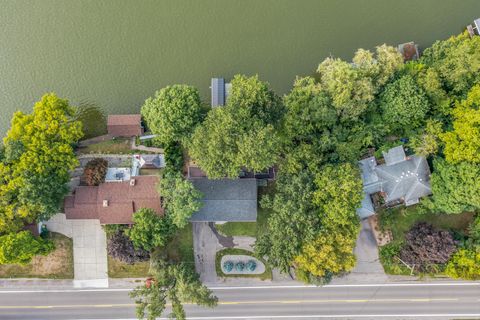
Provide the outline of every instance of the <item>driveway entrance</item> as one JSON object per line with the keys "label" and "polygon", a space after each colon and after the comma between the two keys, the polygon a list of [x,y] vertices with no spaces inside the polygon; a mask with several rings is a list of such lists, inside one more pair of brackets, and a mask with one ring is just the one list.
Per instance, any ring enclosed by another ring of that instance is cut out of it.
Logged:
{"label": "driveway entrance", "polygon": [[106,241],[106,236],[98,220],[94,219],[76,220],[66,220],[65,214],[57,214],[45,223],[50,231],[61,233],[73,239],[74,271],[74,286],[78,288],[93,287],[108,287],[108,271]]}

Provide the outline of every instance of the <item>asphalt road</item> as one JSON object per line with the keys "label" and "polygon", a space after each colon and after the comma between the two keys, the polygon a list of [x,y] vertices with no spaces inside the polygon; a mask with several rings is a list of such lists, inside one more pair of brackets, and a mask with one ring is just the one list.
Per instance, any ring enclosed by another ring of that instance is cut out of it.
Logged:
{"label": "asphalt road", "polygon": [[[214,309],[204,308],[186,304],[187,319],[336,319],[480,319],[480,282],[458,284],[446,284],[366,285],[311,287],[272,287],[214,288],[214,292],[219,298],[219,306]],[[99,289],[97,290],[62,290],[28,291],[0,290],[0,319],[135,319],[134,305],[128,296],[128,289]]]}

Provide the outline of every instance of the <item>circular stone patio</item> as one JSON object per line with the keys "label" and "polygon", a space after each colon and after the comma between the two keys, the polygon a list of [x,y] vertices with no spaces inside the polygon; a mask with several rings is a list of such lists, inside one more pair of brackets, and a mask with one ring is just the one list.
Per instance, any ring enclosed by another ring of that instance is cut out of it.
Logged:
{"label": "circular stone patio", "polygon": [[[265,271],[265,266],[261,261],[256,258],[252,256],[246,255],[226,255],[221,258],[220,264],[222,272],[227,275],[232,274],[263,274]],[[229,272],[224,269],[224,263],[227,261],[231,261],[235,266],[238,262],[242,262],[246,265],[249,260],[253,260],[256,264],[256,268],[254,271],[250,271],[245,267],[243,271],[238,271],[235,267]]]}

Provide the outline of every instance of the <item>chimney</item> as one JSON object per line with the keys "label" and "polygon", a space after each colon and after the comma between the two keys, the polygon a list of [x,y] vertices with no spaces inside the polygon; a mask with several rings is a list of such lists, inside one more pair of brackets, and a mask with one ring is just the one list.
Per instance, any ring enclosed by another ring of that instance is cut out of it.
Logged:
{"label": "chimney", "polygon": [[130,179],[130,184],[129,182],[130,186],[135,186],[136,181],[134,180],[136,179]]}
{"label": "chimney", "polygon": [[108,200],[103,200],[103,207],[108,207],[109,204]]}

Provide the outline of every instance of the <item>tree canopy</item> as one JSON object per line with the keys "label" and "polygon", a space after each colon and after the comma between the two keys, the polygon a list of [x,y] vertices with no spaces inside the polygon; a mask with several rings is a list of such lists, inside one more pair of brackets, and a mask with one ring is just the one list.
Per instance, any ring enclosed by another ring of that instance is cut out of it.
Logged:
{"label": "tree canopy", "polygon": [[155,96],[147,99],[141,109],[141,113],[152,133],[157,135],[156,139],[162,144],[167,145],[176,142],[186,143],[196,126],[202,119],[203,108],[199,93],[197,89],[191,86],[183,85],[172,85],[161,89],[155,93]]}
{"label": "tree canopy", "polygon": [[433,163],[434,169],[431,178],[431,185],[433,196],[433,203],[436,209],[446,213],[460,213],[464,211],[471,211],[480,208],[480,177],[480,166],[472,163],[464,162],[456,164],[450,164],[442,158],[436,158]]}
{"label": "tree canopy", "polygon": [[387,85],[380,97],[380,105],[383,111],[383,121],[390,126],[394,131],[402,133],[417,128],[423,124],[427,113],[429,110],[429,102],[427,96],[410,75],[405,75]]}
{"label": "tree canopy", "polygon": [[154,320],[161,316],[167,305],[167,301],[172,304],[172,313],[170,317],[175,318],[179,320],[186,319],[185,312],[182,303],[194,303],[201,306],[212,307],[216,306],[218,300],[208,288],[202,284],[197,274],[188,266],[182,263],[178,264],[172,264],[166,261],[162,258],[156,258],[152,263],[151,270],[152,278],[147,279],[146,283],[136,288],[130,295],[135,301],[137,305],[136,312],[138,318],[143,319]]}
{"label": "tree canopy", "polygon": [[275,195],[262,197],[261,206],[265,209],[271,210],[271,214],[268,219],[267,225],[267,229],[256,242],[255,248],[260,256],[268,256],[268,261],[272,266],[277,267],[286,272],[290,267],[295,256],[298,255],[302,247],[303,243],[313,240],[319,227],[319,214],[311,200],[312,199],[315,186],[311,175],[305,172],[297,174],[292,174],[280,173],[277,179]]}
{"label": "tree canopy", "polygon": [[276,129],[283,114],[283,107],[279,98],[269,89],[267,84],[259,80],[258,76],[248,77],[238,74],[231,82],[233,91],[227,101],[226,106],[213,109],[208,114],[204,122],[196,128],[189,145],[189,154],[207,174],[210,178],[237,177],[242,168],[255,171],[262,171],[275,163],[278,157],[279,139]]}
{"label": "tree canopy", "polygon": [[73,146],[82,136],[81,123],[72,119],[74,110],[67,101],[59,98],[54,93],[44,95],[40,101],[36,103],[31,114],[26,114],[19,111],[15,113],[12,120],[11,127],[3,141],[6,149],[6,157],[0,165],[0,232],[12,231],[17,230],[25,222],[31,222],[41,218],[48,218],[59,211],[61,201],[67,192],[66,184],[70,180],[69,171],[75,168],[78,162],[73,151]]}
{"label": "tree canopy", "polygon": [[173,235],[176,230],[171,219],[168,215],[161,217],[152,209],[143,208],[134,213],[132,219],[134,223],[131,228],[125,230],[126,235],[132,240],[135,248],[141,248],[147,251],[151,251],[154,247],[164,247]]}
{"label": "tree canopy", "polygon": [[426,272],[434,270],[439,265],[446,264],[456,249],[455,242],[451,233],[447,231],[434,228],[433,226],[427,223],[418,223],[409,230],[405,237],[406,242],[400,253],[400,258],[407,263],[421,271]]}
{"label": "tree canopy", "polygon": [[472,85],[479,82],[480,70],[480,37],[470,37],[466,31],[459,35],[450,37],[449,39],[435,42],[432,46],[426,49],[423,53],[420,62],[426,65],[437,73],[443,89],[455,95],[460,96],[468,92]]}
{"label": "tree canopy", "polygon": [[480,164],[480,84],[472,88],[465,100],[457,102],[452,112],[453,116],[453,130],[446,132],[440,136],[445,144],[444,152],[446,160],[452,163],[457,163],[463,161],[467,161]]}
{"label": "tree canopy", "polygon": [[203,204],[201,200],[203,196],[202,193],[195,189],[191,181],[184,179],[181,174],[172,173],[168,173],[163,175],[159,185],[159,192],[164,200],[164,206],[166,213],[170,218],[175,226],[181,229],[187,225],[192,214],[198,211]]}

